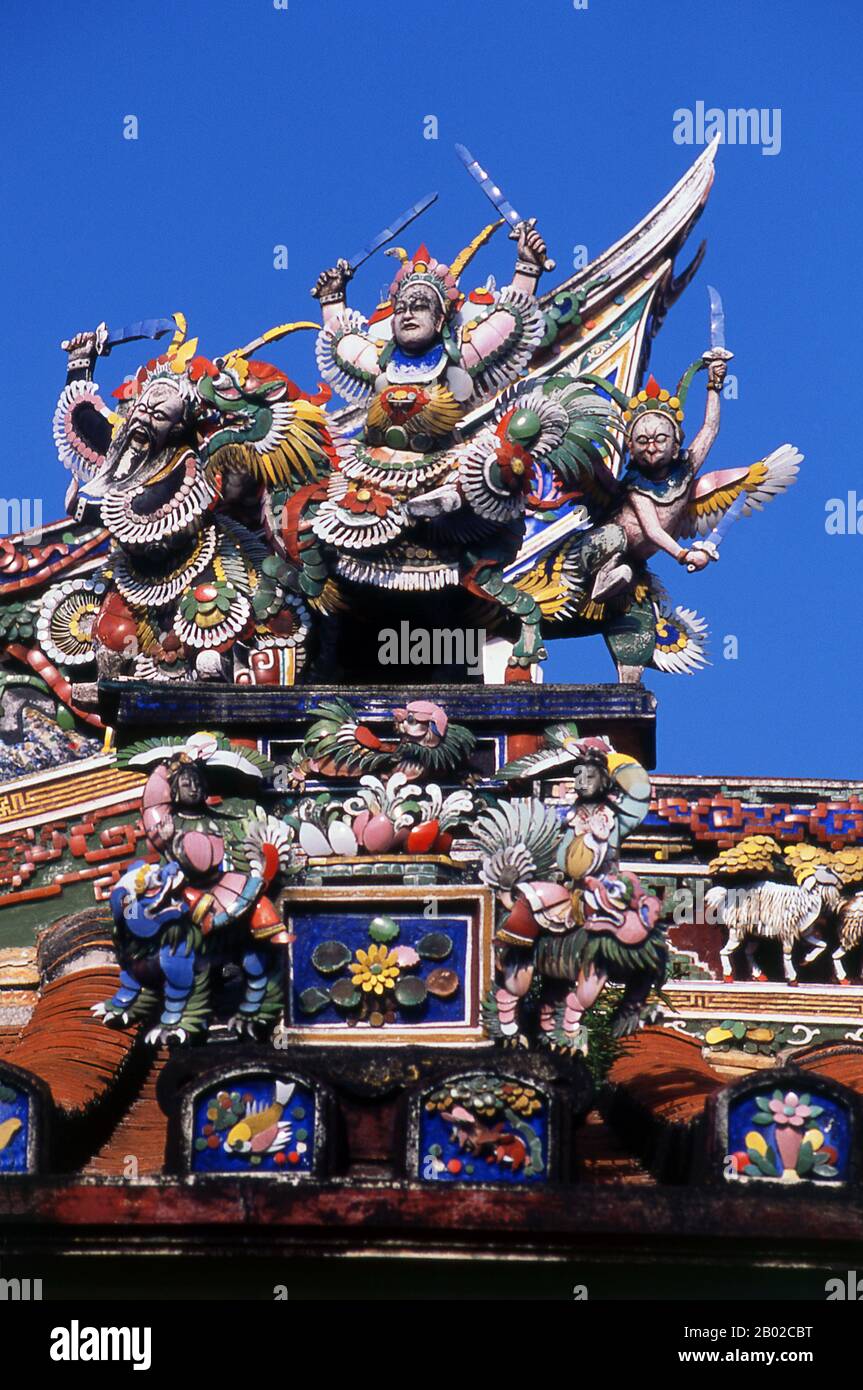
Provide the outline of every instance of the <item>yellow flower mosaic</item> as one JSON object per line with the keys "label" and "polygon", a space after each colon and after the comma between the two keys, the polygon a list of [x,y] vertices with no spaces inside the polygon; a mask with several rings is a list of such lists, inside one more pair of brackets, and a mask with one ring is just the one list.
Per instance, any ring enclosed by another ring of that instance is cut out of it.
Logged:
{"label": "yellow flower mosaic", "polygon": [[373,944],[366,950],[361,948],[356,951],[356,961],[349,966],[354,985],[366,992],[373,992],[377,995],[382,995],[386,989],[393,989],[400,972],[397,954],[382,944]]}

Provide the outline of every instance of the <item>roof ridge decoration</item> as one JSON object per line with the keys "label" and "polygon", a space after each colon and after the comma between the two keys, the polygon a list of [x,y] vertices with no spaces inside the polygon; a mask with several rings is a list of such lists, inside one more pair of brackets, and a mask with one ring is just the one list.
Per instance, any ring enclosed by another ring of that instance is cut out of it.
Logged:
{"label": "roof ridge decoration", "polygon": [[[322,676],[345,658],[337,627],[357,591],[386,606],[388,590],[419,595],[452,592],[458,609],[470,603],[509,646],[506,680],[532,679],[545,653],[545,635],[603,634],[623,681],[647,667],[692,674],[706,662],[706,624],[692,608],[670,603],[648,568],[630,516],[661,508],[666,548],[694,572],[715,559],[725,529],[794,482],[801,456],[788,444],[747,467],[699,473],[715,435],[728,352],[715,343],[689,367],[676,396],[640,384],[652,334],[697,267],[701,255],[675,280],[672,264],[711,191],[715,142],[641,223],[589,266],[539,298],[538,278],[550,264],[535,218],[514,222],[512,208],[481,230],[447,268],[421,245],[412,258],[399,246],[389,312],[370,323],[344,303],[350,262],[324,272],[315,288],[323,312],[316,356],[326,387],[309,394],[254,354],[313,322],[283,323],[213,358],[203,356],[182,315],[77,335],[67,342],[69,376],[54,419],[58,451],[74,475],[68,500],[72,516],[102,524],[112,552],[91,574],[64,573],[94,587],[82,610],[45,593],[41,632],[49,633],[58,699],[72,706],[66,659],[103,677],[278,684]],[[457,283],[472,258],[507,217],[519,249],[511,283],[462,296]],[[122,344],[168,331],[174,339],[116,390],[114,407],[105,406],[92,379],[95,362]],[[706,418],[691,445],[682,449],[680,417],[688,384],[704,369],[708,379]],[[348,392],[367,406],[362,433],[325,406],[332,389]],[[673,415],[671,458],[632,426]],[[394,239],[391,227],[369,249]]]}

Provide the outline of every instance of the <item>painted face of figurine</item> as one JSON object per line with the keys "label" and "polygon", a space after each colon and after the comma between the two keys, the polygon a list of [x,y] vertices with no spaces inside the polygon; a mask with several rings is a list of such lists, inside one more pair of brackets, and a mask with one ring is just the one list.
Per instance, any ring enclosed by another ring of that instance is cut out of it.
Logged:
{"label": "painted face of figurine", "polygon": [[575,792],[579,801],[588,801],[599,800],[608,787],[608,777],[606,772],[599,766],[593,763],[576,763],[571,774]]}
{"label": "painted face of figurine", "polygon": [[398,295],[393,311],[394,323],[393,331],[396,342],[400,348],[412,355],[422,355],[439,339],[444,321],[444,314],[439,300],[433,290],[425,286],[408,284]]}
{"label": "painted face of figurine", "polygon": [[133,405],[109,446],[104,466],[80,488],[79,496],[83,503],[97,508],[103,524],[124,549],[142,551],[169,550],[180,541],[197,533],[205,524],[215,493],[197,449],[193,401],[190,393],[168,375],[151,379]]}
{"label": "painted face of figurine", "polygon": [[174,804],[178,809],[189,810],[203,805],[206,798],[206,790],[203,777],[199,769],[192,764],[181,766],[172,779],[172,799]]}
{"label": "painted face of figurine", "polygon": [[677,435],[673,424],[668,417],[660,413],[648,412],[639,417],[634,423],[629,442],[630,455],[636,464],[651,471],[656,471],[671,464],[679,450]]}
{"label": "painted face of figurine", "polygon": [[110,470],[113,481],[120,484],[128,477],[138,476],[145,464],[158,458],[172,439],[178,438],[183,431],[189,412],[188,403],[177,387],[167,380],[157,380],[147,387],[133,407],[112,445],[107,458],[106,470]]}

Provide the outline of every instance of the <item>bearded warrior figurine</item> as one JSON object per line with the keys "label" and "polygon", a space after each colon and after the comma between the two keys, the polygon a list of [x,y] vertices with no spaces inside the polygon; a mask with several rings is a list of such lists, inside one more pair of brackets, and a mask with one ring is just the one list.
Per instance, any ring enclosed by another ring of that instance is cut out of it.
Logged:
{"label": "bearded warrior figurine", "polygon": [[[107,354],[104,330],[76,335],[68,344],[69,374],[55,413],[54,434],[60,458],[74,475],[66,506],[78,519],[94,511],[113,543],[107,565],[91,581],[89,628],[82,645],[81,613],[67,613],[61,591],[47,593],[42,628],[49,656],[60,663],[96,661],[100,675],[158,679],[224,679],[256,683],[292,683],[302,666],[309,619],[294,570],[274,554],[266,538],[267,492],[276,484],[304,482],[329,468],[330,442],[320,401],[305,396],[276,368],[247,359],[255,343],[214,363],[195,354],[196,340],[183,344],[183,329],[167,354],[150,362],[116,391],[117,410],[108,409],[92,379],[95,358]],[[282,336],[294,324],[264,336]]]}

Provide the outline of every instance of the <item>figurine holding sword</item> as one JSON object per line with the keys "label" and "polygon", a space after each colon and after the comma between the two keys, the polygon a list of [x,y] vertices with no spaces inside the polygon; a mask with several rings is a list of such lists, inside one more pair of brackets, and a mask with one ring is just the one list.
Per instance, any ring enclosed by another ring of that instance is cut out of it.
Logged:
{"label": "figurine holding sword", "polygon": [[[412,257],[399,246],[390,250],[402,263],[389,289],[389,295],[370,323],[346,304],[346,286],[359,266],[431,204],[437,195],[423,199],[352,258],[342,258],[320,274],[311,292],[321,305],[324,329],[318,339],[317,360],[322,378],[349,400],[370,400],[367,439],[375,445],[428,453],[445,445],[467,407],[518,378],[542,339],[545,324],[534,294],[542,270],[554,268],[535,220],[521,218],[466,150],[456,149],[500,216],[447,264],[431,255],[423,244]],[[512,281],[479,311],[466,304],[458,283],[474,254],[505,221],[519,247]],[[408,408],[404,388],[417,393]]]}
{"label": "figurine holding sword", "polygon": [[[583,378],[608,393],[619,407],[628,462],[619,480],[610,476],[596,479],[604,490],[604,502],[590,502],[593,524],[573,550],[571,573],[575,611],[591,621],[600,621],[613,638],[620,680],[635,683],[652,659],[655,646],[651,577],[645,565],[658,552],[668,553],[692,574],[719,559],[719,545],[731,524],[794,482],[800,456],[788,444],[751,466],[703,474],[702,469],[719,432],[720,396],[732,353],[725,347],[725,318],[720,294],[710,286],[710,346],[685,372],[674,393],[661,388],[652,376],[637,394],[629,398],[598,377]],[[707,397],[703,422],[690,444],[684,448],[683,422],[685,401],[694,377],[704,369],[707,374]]]}

